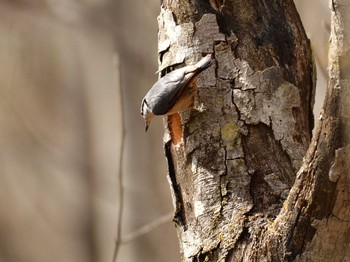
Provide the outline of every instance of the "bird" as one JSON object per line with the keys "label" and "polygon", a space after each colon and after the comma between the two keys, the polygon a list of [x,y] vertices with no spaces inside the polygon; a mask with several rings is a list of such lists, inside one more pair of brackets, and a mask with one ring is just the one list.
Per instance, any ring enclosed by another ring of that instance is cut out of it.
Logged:
{"label": "bird", "polygon": [[146,132],[155,116],[167,115],[171,115],[193,107],[197,87],[196,86],[195,82],[199,74],[206,69],[212,64],[212,54],[208,54],[194,65],[189,65],[172,71],[161,78],[155,83],[142,100],[141,105],[141,114],[145,122],[145,130]]}

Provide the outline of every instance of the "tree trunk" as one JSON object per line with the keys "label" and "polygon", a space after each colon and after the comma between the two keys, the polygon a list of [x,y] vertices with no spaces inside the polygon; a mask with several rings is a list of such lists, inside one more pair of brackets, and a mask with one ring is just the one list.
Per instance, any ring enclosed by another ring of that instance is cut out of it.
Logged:
{"label": "tree trunk", "polygon": [[336,21],[333,25],[329,87],[321,120],[310,145],[313,122],[312,112],[315,78],[311,49],[293,2],[289,0],[281,1],[234,0],[180,1],[163,0],[159,19],[159,68],[162,76],[173,66],[195,63],[203,54],[212,53],[216,63],[201,74],[197,82],[198,94],[194,109],[170,116],[166,121],[165,152],[168,163],[169,180],[175,208],[175,219],[183,261],[327,261],[335,256],[339,262],[346,257],[350,260],[349,241],[350,209],[349,175],[347,139],[345,135],[346,121],[349,117],[347,79],[348,75],[340,69],[348,70],[349,64],[341,48],[349,45],[347,38],[340,38],[345,17],[340,13],[348,7],[344,6],[332,14]]}

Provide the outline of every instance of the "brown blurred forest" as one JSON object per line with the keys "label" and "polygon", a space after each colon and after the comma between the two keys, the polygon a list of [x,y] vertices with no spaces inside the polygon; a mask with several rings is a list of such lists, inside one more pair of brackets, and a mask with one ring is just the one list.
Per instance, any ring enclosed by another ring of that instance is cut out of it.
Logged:
{"label": "brown blurred forest", "polygon": [[[0,7],[0,198],[0,262],[43,261],[85,262],[90,261],[111,261],[117,232],[118,188],[119,163],[121,156],[122,138],[124,142],[122,169],[124,194],[124,205],[122,217],[122,243],[118,261],[180,261],[175,228],[169,217],[172,207],[166,176],[166,169],[162,149],[162,120],[157,120],[146,134],[139,112],[140,103],[143,96],[157,78],[157,18],[160,0],[141,1],[137,0],[38,0],[34,1],[16,0],[0,0]],[[324,1],[298,1],[296,3],[308,35],[311,40],[318,67],[317,99],[315,109],[317,119],[324,93],[329,31],[329,16],[328,3]],[[152,226],[143,234],[135,234],[145,226]]]}

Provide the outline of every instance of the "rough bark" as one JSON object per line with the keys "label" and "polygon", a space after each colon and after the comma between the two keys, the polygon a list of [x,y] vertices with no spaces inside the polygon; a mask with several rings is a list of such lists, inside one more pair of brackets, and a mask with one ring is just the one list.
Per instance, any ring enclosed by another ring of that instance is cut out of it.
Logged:
{"label": "rough bark", "polygon": [[218,1],[163,0],[159,19],[159,69],[163,75],[174,66],[194,63],[205,53],[213,53],[216,63],[202,74],[197,81],[198,95],[194,109],[169,117],[165,123],[167,129],[164,140],[165,152],[168,163],[169,177],[175,210],[174,220],[176,224],[183,261],[287,261],[296,259],[302,261],[325,261],[337,251],[340,259],[347,256],[350,214],[349,205],[350,194],[346,188],[349,183],[349,169],[346,160],[349,150],[346,146],[345,124],[350,115],[343,96],[349,82],[340,80],[345,74],[340,68],[349,64],[337,47],[344,38],[339,38],[336,30],[344,17],[338,13],[332,13],[338,22],[333,25],[329,89],[320,123],[310,144],[313,122],[312,111],[315,77],[311,49],[293,2],[289,0],[281,1],[234,0]]}

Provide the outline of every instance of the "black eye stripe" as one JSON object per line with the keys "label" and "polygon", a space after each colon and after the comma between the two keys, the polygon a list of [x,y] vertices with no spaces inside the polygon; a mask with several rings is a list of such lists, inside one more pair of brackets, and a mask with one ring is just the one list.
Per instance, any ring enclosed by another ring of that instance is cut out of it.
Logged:
{"label": "black eye stripe", "polygon": [[142,103],[141,110],[141,115],[144,115],[145,111],[144,113],[144,106],[145,104],[148,108],[149,106],[146,100],[144,99]]}

